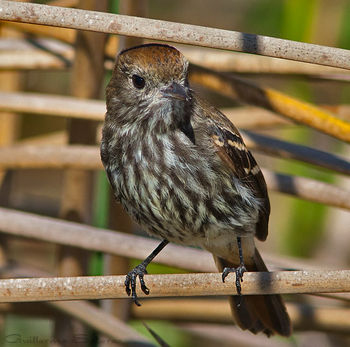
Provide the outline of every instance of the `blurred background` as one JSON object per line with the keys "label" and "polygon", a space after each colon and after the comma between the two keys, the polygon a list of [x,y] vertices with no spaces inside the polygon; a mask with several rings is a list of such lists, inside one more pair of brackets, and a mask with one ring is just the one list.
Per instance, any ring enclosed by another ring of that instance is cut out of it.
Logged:
{"label": "blurred background", "polygon": [[[25,92],[40,98],[52,95],[96,100],[96,110],[102,110],[90,120],[65,114],[57,116],[58,110],[34,112],[23,103],[20,94],[14,103],[24,111],[12,113],[9,106],[0,106],[0,145],[5,148],[21,145],[35,146],[39,150],[45,146],[99,146],[104,108],[104,89],[110,78],[115,56],[121,49],[144,42],[139,38],[109,37],[104,34],[83,32],[0,21],[0,92],[12,93]],[[253,0],[249,1],[233,0],[187,0],[93,1],[54,0],[33,2],[131,15],[238,31],[341,48],[350,49],[350,3],[345,0]],[[145,235],[128,217],[114,201],[102,167],[94,170],[51,168],[2,165],[0,151],[0,206],[27,212],[130,233]],[[350,261],[349,213],[345,210],[298,199],[271,191],[272,210],[269,236],[266,242],[257,245],[261,252],[277,257],[295,257],[303,264],[316,264],[325,269],[347,269]],[[1,233],[0,264],[4,277],[78,276],[83,275],[124,274],[139,261],[6,235]],[[190,322],[180,314],[178,318],[162,319],[143,317],[147,324],[171,346],[293,346],[349,346],[350,314],[345,328],[334,325],[308,327],[303,320],[295,321],[295,334],[289,339],[270,339],[241,332],[232,327],[229,321]],[[221,68],[219,57],[216,69],[223,70],[263,86],[273,88],[295,98],[335,110],[346,110],[350,93],[348,74],[341,70],[314,69],[313,65],[297,64],[279,71],[277,58],[256,57],[256,69],[247,68],[242,62],[252,56],[241,53],[229,53],[243,65]],[[119,345],[80,322],[44,304],[1,304],[0,309],[0,341],[3,346],[108,346]],[[340,141],[306,127],[272,118],[263,111],[210,91],[201,86],[193,85],[195,89],[217,107],[231,112],[237,110],[246,112],[237,120],[230,118],[238,127],[339,155],[346,160],[349,155],[349,147]],[[287,174],[302,176],[350,189],[349,181],[346,177],[318,167],[252,151],[261,167]],[[109,313],[125,321],[142,334],[151,336],[138,317],[142,308],[131,307],[131,300],[115,300],[96,303]],[[347,303],[300,295],[286,298],[289,303],[320,307],[347,307]],[[200,65],[204,56],[209,56],[218,51],[190,46],[175,45],[193,62]],[[152,263],[148,273],[170,273],[180,271]],[[79,342],[66,336],[85,336]],[[253,112],[257,120],[251,123],[247,121]],[[270,265],[272,269],[279,267],[278,261]],[[6,99],[8,94],[2,94],[0,98]],[[19,334],[15,341],[11,334]],[[50,155],[55,160],[55,150]],[[346,119],[348,113],[341,114]]]}

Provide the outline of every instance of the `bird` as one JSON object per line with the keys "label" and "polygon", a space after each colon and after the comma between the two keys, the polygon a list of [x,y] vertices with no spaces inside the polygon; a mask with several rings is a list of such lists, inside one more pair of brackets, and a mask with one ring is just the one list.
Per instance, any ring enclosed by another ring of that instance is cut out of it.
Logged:
{"label": "bird", "polygon": [[263,295],[242,296],[241,285],[245,271],[267,271],[267,267],[255,245],[255,238],[263,242],[267,238],[270,206],[267,188],[262,172],[253,156],[246,146],[237,128],[218,109],[196,94],[189,84],[188,77],[189,62],[179,50],[169,45],[157,43],[148,43],[123,50],[117,57],[112,77],[106,88],[106,100],[107,110],[102,130],[101,159],[116,199],[124,208],[133,220],[152,236],[162,240],[158,247],[142,262],[127,274],[125,282],[127,294],[132,297],[136,305],[140,306],[136,291],[136,282],[139,277],[142,292],[149,294],[145,281],[148,265],[161,250],[170,242],[181,245],[198,247],[212,253],[223,280],[232,272],[236,275],[236,289],[238,294],[229,297],[234,323],[243,330],[248,330],[255,334],[262,332],[269,336],[276,334],[287,337],[292,333],[291,322],[281,295]]}

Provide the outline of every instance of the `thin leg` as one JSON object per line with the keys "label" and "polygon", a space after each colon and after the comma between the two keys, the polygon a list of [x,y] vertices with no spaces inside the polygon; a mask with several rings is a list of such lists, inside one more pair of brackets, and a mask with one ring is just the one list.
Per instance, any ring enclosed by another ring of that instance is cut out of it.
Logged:
{"label": "thin leg", "polygon": [[241,237],[237,237],[238,250],[239,252],[240,266],[243,266],[244,268],[243,253],[242,248]]}
{"label": "thin leg", "polygon": [[170,241],[163,240],[153,251],[148,257],[132,270],[127,274],[125,282],[126,290],[128,297],[131,293],[131,296],[134,302],[137,306],[141,306],[137,299],[136,288],[136,278],[139,277],[140,282],[141,286],[141,290],[147,295],[149,294],[149,290],[145,284],[144,275],[147,274],[147,267],[150,263],[161,251]]}
{"label": "thin leg", "polygon": [[239,256],[240,265],[236,268],[227,268],[229,267],[224,268],[222,275],[222,279],[224,283],[225,281],[226,276],[227,277],[229,273],[234,272],[236,273],[236,288],[237,292],[241,297],[241,282],[243,282],[243,275],[247,270],[244,264],[243,257],[242,246],[241,241],[241,237],[237,237],[237,242],[238,246]]}

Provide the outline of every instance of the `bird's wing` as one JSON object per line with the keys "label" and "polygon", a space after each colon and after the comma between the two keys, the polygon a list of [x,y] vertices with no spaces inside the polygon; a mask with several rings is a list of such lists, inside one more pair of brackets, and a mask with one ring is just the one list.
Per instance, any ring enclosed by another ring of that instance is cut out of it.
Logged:
{"label": "bird's wing", "polygon": [[[210,114],[203,116],[207,116],[208,132],[217,150],[217,153],[221,159],[230,169],[235,177],[240,179],[241,183],[250,188],[256,197],[261,201],[262,205],[256,230],[256,237],[262,241],[266,239],[268,232],[268,222],[270,211],[270,206],[266,183],[263,175],[259,167],[251,153],[246,147],[242,138],[239,132],[236,128],[220,111],[208,104],[210,108]],[[202,107],[207,110],[209,107]]]}

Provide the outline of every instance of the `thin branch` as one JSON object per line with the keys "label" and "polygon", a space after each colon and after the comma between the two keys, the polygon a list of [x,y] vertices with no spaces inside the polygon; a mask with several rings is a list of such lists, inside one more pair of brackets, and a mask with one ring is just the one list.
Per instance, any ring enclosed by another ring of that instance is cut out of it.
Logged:
{"label": "thin branch", "polygon": [[56,146],[22,145],[15,145],[17,146],[4,147],[0,147],[0,168],[7,169],[41,169],[45,168],[58,169],[76,169],[91,170],[102,169],[102,166],[99,154],[99,148],[96,146],[88,146],[78,145],[70,146],[66,145],[62,146]]}
{"label": "thin branch", "polygon": [[[71,277],[49,278],[29,278],[0,280],[0,302],[60,301],[73,300],[89,300],[126,298],[125,287],[125,276],[98,276],[94,277]],[[273,272],[252,272],[244,274],[244,284],[242,288],[242,295],[292,294],[311,293],[337,293],[350,291],[350,270],[334,271],[320,270],[322,271],[295,271]],[[220,295],[237,295],[235,284],[235,276],[229,276],[223,284],[220,273],[202,273],[196,274],[148,275],[145,279],[152,297],[205,296]],[[137,285],[140,298],[146,296]]]}
{"label": "thin branch", "polygon": [[245,142],[248,148],[262,152],[262,153],[275,156],[279,158],[292,159],[315,165],[324,168],[347,175],[350,175],[350,163],[338,156],[324,151],[319,150],[306,146],[296,144],[271,137],[262,135],[248,131],[241,131]]}
{"label": "thin branch", "polygon": [[[23,212],[0,208],[0,231],[9,235],[35,239],[40,241],[60,244],[72,246],[94,251],[98,251],[130,258],[142,259],[146,258],[153,249],[155,249],[160,241],[142,237],[123,233],[116,231],[95,228],[90,226],[27,213]],[[216,270],[211,254],[201,250],[170,244],[153,261],[163,264],[193,271],[212,272]],[[308,260],[302,263],[290,258],[277,257],[279,258],[269,257],[271,262],[286,268],[303,269],[317,269],[313,263],[311,267],[308,267]]]}
{"label": "thin branch", "polygon": [[265,74],[304,75],[309,76],[320,75],[330,77],[340,75],[349,76],[349,72],[338,68],[333,68],[325,66],[315,65],[293,61],[285,60],[274,58],[243,54],[232,52],[220,51],[216,50],[185,46],[180,46],[178,47],[190,62],[190,63],[203,66],[217,71],[255,74]]}
{"label": "thin branch", "polygon": [[[102,169],[102,165],[98,156],[98,149],[94,147],[83,148],[74,146],[58,148],[48,147],[41,147],[39,152],[36,146],[27,145],[0,149],[0,167],[7,168],[69,168]],[[339,208],[350,209],[350,192],[334,185],[307,178],[276,173],[265,169],[264,172],[266,181],[269,189],[279,192],[288,194],[302,199]]]}
{"label": "thin branch", "polygon": [[[142,309],[132,305],[132,315],[133,319],[145,320],[169,320],[181,323],[194,321],[195,322],[228,324],[232,324],[232,315],[227,300],[220,300],[208,298],[199,298],[191,299],[187,298],[169,299],[164,298],[162,299],[152,299],[142,300]],[[345,333],[350,331],[350,323],[347,318],[349,315],[349,309],[342,307],[318,307],[310,304],[296,304],[287,302],[287,309],[293,323],[293,331],[309,329],[319,331],[324,330],[335,333]],[[59,302],[47,302],[46,304],[65,313],[73,316],[88,325],[115,340],[119,340],[126,341],[138,338],[137,333],[124,323],[116,319],[92,304],[85,302]],[[0,304],[1,313],[18,313],[18,306],[8,305],[10,303]],[[27,306],[31,303],[26,303],[21,310],[25,310],[26,314],[34,314],[32,310],[37,311],[34,306]],[[311,313],[312,319],[305,320],[305,311]],[[28,268],[21,273],[20,277],[28,277]],[[39,310],[43,311],[43,307]],[[51,312],[51,316],[55,313]]]}
{"label": "thin branch", "polygon": [[[51,68],[49,69],[65,68],[70,64],[74,56],[74,51],[72,47],[75,41],[76,31],[74,30],[13,22],[4,22],[4,25],[28,33],[36,35],[31,41],[20,39],[1,39],[0,44],[1,54],[0,69],[40,69]],[[342,69],[324,66],[285,60],[282,59],[243,54],[239,53],[208,49],[200,47],[192,47],[181,45],[177,46],[191,63],[200,65],[218,71],[222,71],[253,74],[262,73],[266,74],[301,75],[319,78],[336,79],[344,79],[349,78],[349,72]],[[106,56],[110,57],[114,57],[117,51],[117,36],[110,36],[106,48]],[[106,69],[114,69],[114,63],[110,60],[106,60]],[[57,41],[58,40],[71,44],[72,45],[63,44]],[[55,38],[56,40],[44,39],[43,37]],[[26,53],[26,59],[23,59],[23,53]]]}
{"label": "thin branch", "polygon": [[[42,94],[26,92],[10,92],[0,91],[0,111],[28,113],[55,116],[103,121],[106,110],[105,101],[100,100],[82,99],[66,96]],[[247,107],[239,107],[222,109],[222,111],[238,128],[254,128],[263,126],[288,125],[293,124],[290,120],[280,117],[274,112],[259,107],[249,106]],[[345,120],[350,121],[350,105],[345,105],[329,106],[325,104],[324,108],[338,115]],[[221,88],[216,91],[222,92]],[[232,97],[236,95],[229,95]]]}
{"label": "thin branch", "polygon": [[[4,92],[0,92],[0,111],[31,113],[56,116],[103,121],[106,109],[104,101],[80,99],[72,97],[53,95],[45,95],[33,93],[21,92],[14,93]],[[249,107],[249,108],[228,111],[223,110],[232,121],[239,127],[252,126],[261,124],[259,119],[256,119],[256,124],[251,124],[250,117],[246,117],[246,112],[254,111],[259,113],[258,109]],[[302,112],[305,105],[310,108],[313,114],[317,113],[326,116],[330,114],[327,111],[301,102],[284,95],[283,97],[292,102],[292,106],[289,102],[289,108],[286,112],[281,110],[280,114],[285,113],[286,117],[290,113],[293,115]],[[213,84],[217,77],[209,80],[204,79],[198,76],[203,84],[220,92],[225,90],[227,94],[229,89],[222,85]],[[340,105],[336,110],[343,116],[347,116],[350,108],[346,105]],[[348,122],[344,122],[337,118],[333,117],[332,119],[336,124],[348,126]],[[243,93],[246,102],[254,102],[255,98],[253,93],[251,99]],[[245,116],[241,119],[236,120],[237,113],[241,113],[244,112]],[[237,93],[233,91],[228,95],[232,97],[237,97]],[[274,113],[267,116],[275,118],[269,122],[276,122]],[[262,114],[266,119],[266,112],[262,109]],[[272,98],[270,108],[274,101],[276,100]],[[322,125],[322,129],[326,131],[325,125]],[[236,83],[247,83],[240,80]],[[223,83],[227,83],[226,77]],[[248,85],[248,91],[252,87]],[[191,76],[198,81],[197,77]],[[221,83],[223,79],[219,77]]]}
{"label": "thin branch", "polygon": [[[0,168],[5,169],[19,169],[46,168],[59,169],[74,168],[90,170],[101,170],[102,166],[99,154],[99,148],[96,146],[83,146],[79,145],[71,146],[63,145],[59,146],[22,144],[18,145],[0,148]],[[339,173],[350,175],[350,163],[335,155],[308,147],[294,144],[269,137],[242,131],[243,136],[247,145],[251,149],[260,151],[265,154],[274,155],[281,158],[291,158],[332,170]]]}
{"label": "thin branch", "polygon": [[122,15],[118,15],[43,5],[8,1],[2,1],[0,5],[0,19],[11,21],[93,31],[144,38],[196,45],[256,54],[342,68],[350,69],[350,51],[342,49],[304,43],[251,34],[198,26]]}
{"label": "thin branch", "polygon": [[[82,100],[77,98],[51,95],[39,95],[32,93],[14,93],[0,92],[0,110],[14,112],[27,112],[46,115],[61,116],[83,119],[89,119],[99,121],[103,121],[105,110],[105,102],[96,100]],[[260,135],[255,134],[242,131],[246,142],[250,149],[256,149],[265,153],[279,156],[285,158],[291,158],[323,167],[338,172],[349,175],[350,171],[350,164],[341,158],[329,153]],[[89,161],[84,163],[84,158],[86,154],[78,155],[81,160],[71,159],[68,155],[69,148],[57,148],[57,157],[52,156],[51,161],[46,161],[46,158],[54,148],[42,148],[35,154],[35,148],[21,148],[15,147],[1,150],[0,155],[0,166],[7,166],[12,168],[25,167],[33,167],[43,165],[52,165],[57,168],[64,167],[99,168],[100,165],[94,166],[90,157],[85,158]],[[244,111],[240,110],[234,110],[226,114],[239,126],[258,126],[260,117],[251,124],[252,112],[259,110],[254,108],[249,108]],[[273,117],[273,114],[263,114],[268,111],[261,110],[263,115]],[[240,112],[244,112],[244,117],[236,119],[240,114]],[[41,165],[39,159],[42,155],[43,160]],[[270,118],[269,124],[276,121]],[[64,156],[59,156],[61,152]],[[249,117],[246,116],[249,111]]]}
{"label": "thin branch", "polygon": [[[83,99],[66,96],[33,93],[27,92],[10,92],[0,91],[0,111],[25,113],[64,117],[84,119],[89,119],[103,122],[106,109],[105,101],[99,100]],[[274,114],[273,112],[256,107],[246,107],[223,109],[224,114],[234,122],[237,127],[250,128],[265,126],[270,126],[292,124],[291,122]],[[23,61],[23,56],[20,57]],[[249,112],[249,117],[246,116]]]}
{"label": "thin branch", "polygon": [[[84,99],[58,95],[41,94],[26,92],[12,92],[0,91],[0,111],[25,113],[72,118],[87,119],[99,121],[103,122],[106,109],[106,105],[105,101],[99,100]],[[234,123],[237,127],[249,128],[265,126],[270,126],[291,124],[291,122],[278,116],[272,112],[256,107],[248,107],[232,108],[222,110]],[[342,110],[342,105],[338,107]],[[20,59],[23,60],[23,54]],[[249,112],[249,117],[246,116]]]}
{"label": "thin branch", "polygon": [[106,110],[106,105],[105,101],[78,98],[74,97],[54,95],[49,95],[24,92],[0,92],[0,110],[3,111],[29,113],[45,115],[66,117],[90,120],[103,121]]}
{"label": "thin branch", "polygon": [[350,192],[346,190],[342,187],[338,187],[333,185],[310,179],[304,177],[287,175],[277,173],[264,169],[263,172],[269,189],[294,196],[305,200],[340,208],[350,209]]}
{"label": "thin branch", "polygon": [[[42,216],[35,215],[23,212],[0,208],[0,228],[1,232],[11,235],[35,239],[42,241],[72,246],[94,251],[98,251],[130,258],[142,259],[146,258],[149,254],[159,243],[159,241],[139,236],[131,235],[115,231],[96,228],[89,226]],[[198,272],[214,272],[216,269],[211,254],[202,250],[170,244],[154,259],[154,262]],[[278,268],[313,270],[322,270],[324,266],[306,259],[302,261],[291,257],[277,256],[264,253],[263,256],[266,261]],[[21,268],[15,273],[11,273],[13,278],[16,273],[21,277],[28,277],[29,275],[23,272]],[[46,277],[47,275],[36,273],[35,277]],[[330,266],[329,269],[336,269]]]}
{"label": "thin branch", "polygon": [[[27,113],[54,116],[94,120],[103,122],[106,109],[105,101],[86,99],[82,99],[66,96],[42,94],[26,92],[10,92],[0,91],[0,111]],[[222,110],[238,127],[249,128],[265,126],[269,126],[291,124],[289,121],[278,116],[270,111],[255,107],[239,107],[241,108],[227,109]],[[249,117],[246,116],[249,112]]]}
{"label": "thin branch", "polygon": [[[106,110],[105,102],[98,100],[83,99],[65,96],[41,94],[24,92],[8,92],[0,91],[0,111],[12,112],[31,113],[45,115],[94,120],[99,121],[103,121]],[[245,128],[248,127],[256,127],[286,124],[291,124],[291,123],[277,116],[273,112],[256,107],[243,107],[232,109],[223,109],[222,111],[233,121],[236,126]],[[332,108],[333,111],[340,114],[341,116],[349,119],[349,105],[340,105]]]}
{"label": "thin branch", "polygon": [[[114,231],[96,228],[90,226],[32,214],[23,212],[0,208],[0,231],[11,235],[24,237],[64,245],[73,246],[94,251],[99,251],[126,257],[133,257],[137,259],[145,259],[157,245],[159,241],[136,236]],[[159,263],[194,271],[215,271],[215,266],[211,254],[197,249],[188,248],[171,244],[166,247],[166,249],[157,256],[156,261]]]}
{"label": "thin branch", "polygon": [[308,103],[293,98],[273,89],[263,87],[246,80],[210,70],[199,66],[191,65],[189,77],[190,81],[204,86],[227,96],[255,106],[259,106],[284,116],[295,121],[306,125],[336,138],[350,143],[350,123],[344,121],[334,116],[332,113]]}
{"label": "thin branch", "polygon": [[[132,312],[133,318],[144,320],[145,319],[167,320],[183,322],[190,321],[228,324],[232,323],[232,315],[227,301],[207,298],[193,300],[188,298],[178,298],[177,300],[171,299],[165,299],[143,300],[142,305],[142,309],[132,306]],[[294,330],[305,329],[305,321],[304,323],[305,309],[312,314],[312,320],[308,320],[308,329],[315,330],[320,330],[325,329],[331,332],[344,332],[349,331],[350,325],[349,319],[343,319],[349,314],[349,310],[343,307],[316,307],[308,304],[302,305],[291,303],[287,303],[288,311],[292,321]],[[64,312],[84,321],[84,323],[89,325],[113,338],[126,339],[129,333],[128,326],[125,330],[123,323],[118,321],[114,322],[113,318],[102,312],[95,306],[92,307],[92,311],[81,302],[49,302],[48,304],[55,307]],[[2,278],[49,277],[51,275],[31,268],[23,267],[11,267],[11,271],[1,272]],[[342,300],[349,302],[348,293],[340,294],[312,294],[332,299]],[[3,307],[0,303],[0,308],[3,313],[16,313],[17,306]],[[307,267],[307,263],[303,261],[303,268]],[[92,314],[94,309],[97,310],[97,314]],[[132,337],[134,333],[130,330]]]}

